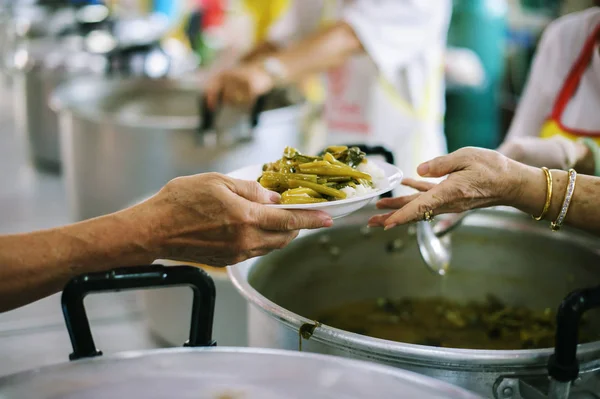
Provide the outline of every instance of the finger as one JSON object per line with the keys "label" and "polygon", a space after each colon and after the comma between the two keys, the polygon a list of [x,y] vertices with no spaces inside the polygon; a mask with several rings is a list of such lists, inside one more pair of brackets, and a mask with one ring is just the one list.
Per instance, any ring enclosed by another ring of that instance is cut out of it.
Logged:
{"label": "finger", "polygon": [[263,204],[276,204],[280,202],[281,196],[277,193],[261,186],[258,182],[245,180],[231,179],[232,183],[231,190],[238,195],[252,202]]}
{"label": "finger", "polygon": [[450,154],[438,157],[419,165],[417,169],[418,174],[423,177],[441,177],[453,172],[464,169],[465,165],[465,149],[461,149]]}
{"label": "finger", "polygon": [[413,188],[421,192],[427,191],[434,187],[437,184],[426,181],[420,180],[416,180],[411,178],[407,178],[402,180],[402,185]]}
{"label": "finger", "polygon": [[368,226],[371,227],[382,227],[385,225],[385,221],[395,213],[391,212],[386,214],[376,215],[370,218],[368,222]]}
{"label": "finger", "polygon": [[445,203],[452,201],[445,189],[445,185],[441,184],[431,190],[424,193],[408,203],[386,220],[384,224],[386,230],[395,227],[396,225],[408,223],[414,221],[423,220],[426,212],[432,212],[432,216],[439,214],[443,211]]}
{"label": "finger", "polygon": [[412,201],[422,194],[420,193],[410,195],[393,198],[388,198],[379,200],[376,204],[377,209],[398,209],[404,206],[411,201]]}
{"label": "finger", "polygon": [[318,211],[294,210],[293,211],[263,206],[256,207],[256,208],[257,213],[256,218],[259,227],[265,230],[278,231],[290,231],[306,229],[315,229],[333,226],[333,218],[324,212]]}

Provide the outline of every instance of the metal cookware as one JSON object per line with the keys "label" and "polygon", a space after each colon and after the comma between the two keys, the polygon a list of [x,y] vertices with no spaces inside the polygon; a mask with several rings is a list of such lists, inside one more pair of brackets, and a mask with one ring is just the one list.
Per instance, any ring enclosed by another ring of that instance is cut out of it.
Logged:
{"label": "metal cookware", "polygon": [[[173,287],[160,290],[147,290],[140,292],[144,315],[148,329],[152,336],[162,343],[168,346],[181,343],[189,330],[189,316],[192,304],[191,292],[184,287]],[[234,286],[229,278],[226,268],[217,268],[204,265],[193,265],[203,269],[214,281],[217,296],[215,304],[215,321],[213,325],[213,336],[220,345],[247,347],[247,306],[245,300]],[[180,262],[165,260],[158,260],[154,262],[168,266],[179,264]]]}
{"label": "metal cookware", "polygon": [[[11,56],[10,71],[13,78],[15,97],[15,113],[18,128],[27,139],[31,159],[36,166],[43,170],[59,171],[61,166],[57,117],[48,104],[52,92],[57,86],[74,78],[88,76],[146,76],[154,78],[166,77],[174,72],[184,73],[192,67],[188,59],[175,59],[165,52],[158,43],[164,29],[154,20],[122,20],[103,22],[108,14],[103,14],[84,12],[88,8],[100,7],[101,13],[105,7],[97,5],[81,8],[77,21],[66,36],[57,35],[26,41],[17,46]],[[179,64],[190,65],[185,69],[179,68]]]}
{"label": "metal cookware", "polygon": [[[407,372],[368,363],[327,356],[283,351],[231,348],[215,348],[210,334],[214,291],[210,277],[200,270],[189,266],[164,267],[160,266],[143,266],[104,273],[94,273],[74,279],[65,288],[62,299],[66,324],[73,345],[72,362],[20,373],[0,379],[0,397],[7,399],[36,398],[42,399],[151,398],[230,398],[258,399],[293,398],[403,398],[476,399],[475,395],[442,382]],[[194,303],[190,339],[185,345],[201,347],[132,352],[99,358],[102,353],[95,348],[83,303],[85,296],[90,293],[188,284],[194,290]]]}
{"label": "metal cookware", "polygon": [[[259,116],[253,129],[251,123],[244,124],[248,129],[224,131],[217,129],[202,130],[200,87],[203,83],[201,79],[92,79],[86,78],[70,82],[60,87],[53,98],[53,106],[59,113],[64,173],[73,217],[80,220],[116,211],[149,194],[157,191],[170,180],[178,176],[212,171],[226,173],[244,166],[279,158],[286,145],[302,148],[299,129],[303,103],[291,103],[285,93],[273,93],[265,100],[263,112],[254,111]],[[248,112],[245,119],[252,119]]]}
{"label": "metal cookware", "polygon": [[[304,233],[287,248],[259,259],[251,260],[230,269],[230,278],[249,302],[249,346],[279,348],[337,355],[369,360],[406,369],[447,381],[492,399],[543,398],[548,388],[547,365],[553,350],[469,350],[413,345],[372,338],[319,324],[310,318],[322,311],[355,301],[384,297],[391,298],[441,296],[460,301],[483,300],[489,294],[495,295],[509,305],[524,305],[534,309],[556,308],[566,294],[576,289],[600,284],[600,242],[594,237],[573,229],[552,233],[546,224],[536,223],[522,213],[504,209],[487,209],[471,214],[452,235],[452,265],[444,278],[427,271],[417,247],[414,224],[386,231],[364,227],[369,217],[381,212],[371,208],[363,210],[340,220],[330,229]],[[597,398],[599,393],[600,341],[578,346],[577,357],[581,363],[579,379],[572,388],[570,398]],[[599,314],[590,314],[590,321],[600,328]]]}

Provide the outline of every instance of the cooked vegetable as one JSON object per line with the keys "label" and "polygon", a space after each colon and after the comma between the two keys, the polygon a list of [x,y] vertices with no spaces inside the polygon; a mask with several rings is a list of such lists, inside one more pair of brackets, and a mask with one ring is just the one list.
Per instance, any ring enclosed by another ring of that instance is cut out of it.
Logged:
{"label": "cooked vegetable", "polygon": [[[358,165],[366,161],[366,155],[357,147],[333,146],[328,148],[322,156],[316,157],[303,154],[293,147],[286,147],[282,158],[277,161],[263,165],[263,173],[257,181],[264,187],[282,194],[282,203],[290,204],[297,203],[313,203],[340,200],[347,198],[347,191],[352,195],[357,186],[363,186],[368,190],[375,187],[372,176],[356,169]],[[340,190],[347,188],[346,192]]]}
{"label": "cooked vegetable", "polygon": [[[401,342],[423,345],[454,348],[499,350],[504,349],[540,349],[554,346],[556,323],[555,312],[551,309],[535,310],[519,305],[512,306],[502,303],[497,297],[489,296],[487,300],[464,303],[445,298],[406,298],[399,300],[381,298],[350,303],[327,310],[320,314],[308,316],[313,319],[336,328],[378,338]],[[600,339],[600,332],[585,317],[581,324],[579,337],[581,344]]]}
{"label": "cooked vegetable", "polygon": [[343,192],[333,188],[328,187],[324,185],[320,185],[320,184],[302,180],[295,180],[291,179],[289,182],[289,187],[292,188],[300,187],[309,188],[323,195],[340,199],[346,198],[346,194]]}

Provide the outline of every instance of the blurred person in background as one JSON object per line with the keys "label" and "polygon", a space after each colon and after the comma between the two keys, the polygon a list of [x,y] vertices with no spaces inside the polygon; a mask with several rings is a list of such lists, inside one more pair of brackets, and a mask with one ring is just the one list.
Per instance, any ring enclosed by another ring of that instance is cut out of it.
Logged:
{"label": "blurred person in background", "polygon": [[[600,111],[600,6],[591,8],[564,16],[554,21],[545,30],[536,53],[524,92],[504,143],[497,150],[513,159],[533,166],[563,169],[575,168],[579,173],[600,176]],[[595,1],[595,5],[600,5],[600,1]]]}
{"label": "blurred person in background", "polygon": [[327,133],[324,145],[355,144],[381,145],[393,152],[397,165],[410,175],[420,162],[447,152],[443,131],[444,99],[444,55],[452,5],[450,0],[242,0],[248,11],[256,16],[255,46],[234,66],[215,75],[206,86],[207,103],[214,110],[222,102],[248,108],[259,96],[275,88],[295,83],[321,72],[326,73],[324,117]]}

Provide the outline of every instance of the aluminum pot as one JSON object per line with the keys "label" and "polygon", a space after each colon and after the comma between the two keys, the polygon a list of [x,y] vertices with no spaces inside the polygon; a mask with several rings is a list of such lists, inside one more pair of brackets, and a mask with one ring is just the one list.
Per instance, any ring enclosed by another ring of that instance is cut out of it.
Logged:
{"label": "aluminum pot", "polygon": [[82,51],[82,38],[74,36],[60,40],[50,38],[31,40],[24,43],[12,54],[11,71],[13,82],[15,122],[20,133],[25,138],[28,144],[29,156],[35,166],[41,169],[55,172],[60,171],[60,157],[58,123],[57,117],[48,104],[51,94],[58,85],[78,76],[95,75],[102,75],[106,67],[106,59],[100,55],[95,55]]}
{"label": "aluminum pot", "polygon": [[[23,41],[10,55],[10,72],[13,79],[13,89],[15,93],[15,118],[20,132],[26,138],[32,163],[40,169],[57,172],[61,169],[58,120],[56,115],[49,105],[51,94],[61,84],[79,77],[92,76],[113,76],[121,74],[136,76],[165,77],[188,72],[195,66],[189,62],[193,58],[191,53],[176,58],[164,51],[158,44],[160,29],[155,32],[147,26],[152,24],[148,21],[120,20],[115,22],[115,33],[105,29],[92,30],[89,34],[76,30],[66,36],[50,36],[33,40]],[[143,41],[133,36],[129,32],[136,29],[145,36]],[[86,24],[82,23],[81,31],[85,29]]]}
{"label": "aluminum pot", "polygon": [[[50,366],[5,377],[0,379],[0,397],[7,399],[36,398],[45,399],[144,398],[234,398],[257,399],[300,398],[373,398],[476,399],[475,395],[442,382],[393,368],[329,356],[271,350],[215,348],[211,336],[211,331],[215,293],[211,278],[199,269],[188,266],[141,266],[79,276],[67,283],[62,295],[63,312],[73,348],[70,363]],[[195,293],[189,341],[185,344],[196,348],[186,348],[131,352],[100,358],[102,353],[95,348],[84,306],[84,297],[89,294],[127,289],[159,288],[187,284]]]}
{"label": "aluminum pot", "polygon": [[[536,223],[520,212],[497,209],[482,210],[468,216],[452,236],[453,259],[447,276],[442,278],[429,272],[419,255],[413,227],[401,227],[388,231],[365,228],[368,217],[381,212],[368,207],[337,222],[333,228],[304,234],[285,249],[261,258],[248,261],[228,270],[232,281],[249,302],[249,345],[253,347],[279,348],[329,354],[369,360],[410,370],[446,381],[491,398],[542,398],[547,385],[547,366],[552,349],[528,350],[468,350],[414,345],[373,338],[318,324],[310,318],[321,311],[362,299],[442,296],[456,300],[482,300],[491,293],[510,305],[519,304],[536,309],[555,308],[570,290],[599,283],[600,240],[570,228],[554,234],[545,223]],[[597,398],[600,391],[599,369],[600,341],[579,346],[578,359],[582,363],[580,379],[573,389],[571,398]],[[600,329],[600,317],[596,314],[589,319]]]}
{"label": "aluminum pot", "polygon": [[59,125],[61,137],[61,149],[66,187],[74,220],[81,220],[116,211],[144,196],[157,191],[170,180],[178,176],[213,171],[225,173],[250,164],[279,158],[286,145],[302,148],[298,125],[302,114],[302,104],[282,105],[280,95],[265,101],[265,111],[261,113],[256,126],[248,135],[240,135],[236,129],[229,131],[201,130],[199,91],[202,83],[201,79],[98,79],[77,79],[59,87],[53,97],[53,108],[59,112]]}

